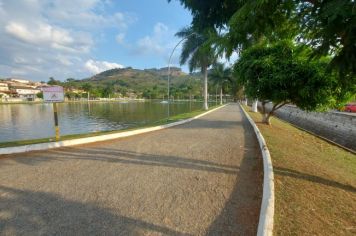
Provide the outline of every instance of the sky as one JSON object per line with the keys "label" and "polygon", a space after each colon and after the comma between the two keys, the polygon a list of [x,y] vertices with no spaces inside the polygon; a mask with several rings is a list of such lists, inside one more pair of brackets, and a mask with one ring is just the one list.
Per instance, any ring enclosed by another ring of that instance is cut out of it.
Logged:
{"label": "sky", "polygon": [[[167,67],[170,53],[179,40],[174,34],[185,26],[189,25],[191,21],[191,14],[181,6],[177,0],[172,0],[171,4],[164,0],[43,0],[0,0],[0,78],[14,77],[29,79],[35,81],[48,81],[49,76],[63,81],[68,78],[82,79],[112,68],[132,67],[142,69]],[[178,67],[180,47],[173,56],[171,64]],[[182,70],[188,70],[184,66]]]}

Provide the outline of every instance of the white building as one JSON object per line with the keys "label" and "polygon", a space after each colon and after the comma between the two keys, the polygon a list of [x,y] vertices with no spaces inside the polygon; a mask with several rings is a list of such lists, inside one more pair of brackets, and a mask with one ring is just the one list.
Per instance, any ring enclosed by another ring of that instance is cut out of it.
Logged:
{"label": "white building", "polygon": [[17,83],[25,84],[29,84],[31,82],[28,80],[13,78],[11,78],[10,81]]}
{"label": "white building", "polygon": [[10,91],[9,90],[8,84],[4,82],[0,82],[0,92],[6,91]]}
{"label": "white building", "polygon": [[36,99],[36,95],[42,91],[40,89],[36,89],[28,86],[21,86],[15,85],[17,86],[11,86],[11,90],[14,92],[16,92],[17,96],[18,97],[22,99],[30,101],[34,101]]}

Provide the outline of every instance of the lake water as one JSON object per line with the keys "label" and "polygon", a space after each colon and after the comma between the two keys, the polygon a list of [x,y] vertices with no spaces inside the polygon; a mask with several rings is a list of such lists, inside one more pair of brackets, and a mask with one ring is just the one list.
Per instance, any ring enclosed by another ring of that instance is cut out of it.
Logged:
{"label": "lake water", "polygon": [[[167,118],[167,104],[163,104],[158,101],[149,101],[147,102],[98,102],[64,103],[58,104],[59,112],[59,123],[61,135],[76,134],[112,130],[118,130],[130,127],[154,123],[156,121]],[[0,104],[0,142],[41,138],[54,137],[54,121],[52,104]],[[203,108],[201,102],[172,102],[170,105],[170,112],[171,116],[196,110]]]}

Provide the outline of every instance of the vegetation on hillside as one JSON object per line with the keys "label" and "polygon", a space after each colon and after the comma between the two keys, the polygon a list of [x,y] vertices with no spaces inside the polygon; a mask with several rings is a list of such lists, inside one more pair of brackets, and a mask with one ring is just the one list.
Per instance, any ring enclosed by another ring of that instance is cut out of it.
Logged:
{"label": "vegetation on hillside", "polygon": [[[157,69],[148,69],[142,70],[130,68],[108,70],[89,78],[80,80],[78,79],[69,78],[62,82],[51,77],[49,79],[48,84],[53,85],[60,85],[66,88],[66,97],[72,99],[87,98],[89,93],[90,98],[103,98],[128,97],[135,98],[158,99],[167,99],[167,68]],[[170,95],[171,99],[196,99],[200,100],[203,98],[202,83],[202,76],[198,73],[187,74],[181,71],[177,68],[172,68]],[[207,82],[212,85],[210,87],[209,94],[214,95],[217,93],[217,88],[214,84],[213,77]],[[228,87],[224,89],[224,94],[229,93]]]}
{"label": "vegetation on hillside", "polygon": [[[89,78],[80,80],[78,79],[69,78],[62,82],[51,77],[47,83],[51,85],[60,85],[66,88],[66,96],[69,98],[78,98],[83,97],[87,98],[88,94],[92,98],[107,97],[130,97],[141,98],[162,99],[167,98],[167,76],[160,70],[155,69],[143,70],[128,68],[122,69],[114,69],[103,72]],[[192,97],[196,98],[200,97],[200,85],[199,76],[193,75],[187,75],[183,73],[173,73],[171,86],[172,86],[172,97],[188,98],[190,93]]]}

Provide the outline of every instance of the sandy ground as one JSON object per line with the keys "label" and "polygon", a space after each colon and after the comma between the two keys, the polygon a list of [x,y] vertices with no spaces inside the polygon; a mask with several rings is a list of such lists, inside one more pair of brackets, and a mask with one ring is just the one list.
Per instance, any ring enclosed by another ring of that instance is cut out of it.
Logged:
{"label": "sandy ground", "polygon": [[172,128],[133,137],[86,145],[13,155],[1,156],[0,161],[0,235],[256,235],[262,191],[262,162],[256,138],[250,126],[237,105],[229,105],[189,123]]}

